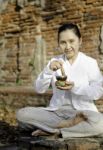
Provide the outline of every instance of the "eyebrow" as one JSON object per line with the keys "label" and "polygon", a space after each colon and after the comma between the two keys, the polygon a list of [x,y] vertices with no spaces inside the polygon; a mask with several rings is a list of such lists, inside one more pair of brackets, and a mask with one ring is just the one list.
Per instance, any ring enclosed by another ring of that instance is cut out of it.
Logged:
{"label": "eyebrow", "polygon": [[70,38],[72,39],[62,40],[58,40],[61,42],[70,41],[74,41],[76,39]]}

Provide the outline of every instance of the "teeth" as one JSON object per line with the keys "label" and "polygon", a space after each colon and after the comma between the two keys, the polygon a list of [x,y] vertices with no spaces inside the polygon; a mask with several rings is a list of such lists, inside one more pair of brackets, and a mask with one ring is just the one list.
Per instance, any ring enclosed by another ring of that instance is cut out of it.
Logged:
{"label": "teeth", "polygon": [[68,50],[70,51],[65,51],[68,52],[72,52],[72,50]]}
{"label": "teeth", "polygon": [[65,52],[71,52],[73,50],[71,49],[70,49]]}

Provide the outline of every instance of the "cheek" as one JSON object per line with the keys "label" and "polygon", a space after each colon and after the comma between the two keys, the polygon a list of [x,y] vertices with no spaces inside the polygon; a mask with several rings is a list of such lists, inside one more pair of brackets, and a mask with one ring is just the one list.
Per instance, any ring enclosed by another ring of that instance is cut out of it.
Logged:
{"label": "cheek", "polygon": [[75,43],[74,46],[77,50],[80,46],[80,44],[79,43]]}
{"label": "cheek", "polygon": [[60,45],[60,47],[59,45],[60,49],[65,49],[65,45]]}

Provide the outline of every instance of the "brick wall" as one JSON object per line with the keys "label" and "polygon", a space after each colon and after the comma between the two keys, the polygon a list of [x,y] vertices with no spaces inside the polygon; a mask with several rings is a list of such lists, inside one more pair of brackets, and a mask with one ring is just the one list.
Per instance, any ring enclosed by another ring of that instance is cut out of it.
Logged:
{"label": "brick wall", "polygon": [[[70,22],[77,23],[80,27],[83,39],[83,44],[81,50],[87,54],[97,59],[102,71],[103,65],[103,56],[102,51],[101,53],[99,49],[100,43],[100,34],[101,28],[103,24],[103,0],[77,0],[79,1],[71,0],[67,1],[67,0],[62,1],[60,0],[51,0],[53,1],[45,0],[43,5],[41,1],[31,0],[32,1],[26,0],[20,0],[22,1],[16,0],[7,0],[6,3],[2,0],[0,12],[0,72],[1,70],[0,77],[0,85],[32,85],[33,82],[38,73],[41,71],[44,66],[52,56],[61,53],[56,50],[57,44],[57,30],[60,24],[66,22]],[[42,46],[38,48],[38,45]],[[39,54],[36,53],[41,53]]]}

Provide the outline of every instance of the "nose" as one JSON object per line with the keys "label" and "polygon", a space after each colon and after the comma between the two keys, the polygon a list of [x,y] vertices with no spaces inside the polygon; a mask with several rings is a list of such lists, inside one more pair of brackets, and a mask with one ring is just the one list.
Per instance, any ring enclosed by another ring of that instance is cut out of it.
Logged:
{"label": "nose", "polygon": [[66,44],[66,49],[69,49],[70,47],[70,43],[68,41]]}

